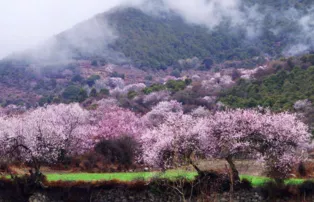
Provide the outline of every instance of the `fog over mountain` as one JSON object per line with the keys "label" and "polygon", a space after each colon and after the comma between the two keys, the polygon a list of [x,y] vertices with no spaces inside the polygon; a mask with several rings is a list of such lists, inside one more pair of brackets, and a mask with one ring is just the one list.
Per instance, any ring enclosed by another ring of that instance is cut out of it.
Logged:
{"label": "fog over mountain", "polygon": [[[115,61],[129,61],[134,60],[129,54],[113,45],[119,38],[121,34],[117,29],[118,25],[114,25],[104,17],[126,7],[135,7],[155,18],[165,17],[167,13],[173,15],[179,16],[191,26],[205,27],[209,33],[216,32],[221,35],[235,33],[235,40],[246,38],[241,42],[245,47],[245,43],[253,44],[258,43],[262,44],[269,43],[268,47],[280,44],[280,49],[275,54],[292,55],[303,53],[312,49],[313,45],[313,17],[312,13],[313,5],[310,1],[302,0],[277,1],[275,2],[266,0],[261,2],[238,0],[185,0],[178,2],[170,0],[120,0],[106,1],[94,0],[90,1],[84,0],[69,1],[53,0],[48,0],[44,3],[38,0],[15,0],[0,3],[4,11],[0,20],[0,25],[3,30],[0,34],[0,58],[15,52],[20,57],[32,58],[36,61],[47,60],[61,60],[75,58],[87,58],[91,56],[103,57],[107,60]],[[272,55],[274,51],[269,51],[262,48],[261,52]],[[111,12],[104,14],[97,14],[109,11]],[[203,56],[204,54],[198,54],[194,56]],[[268,42],[264,40],[272,38]],[[139,31],[136,27],[134,31]],[[237,48],[237,46],[229,48]]]}
{"label": "fog over mountain", "polygon": [[100,13],[120,4],[124,0],[114,0],[110,1],[94,0],[47,0],[43,1],[39,0],[12,0],[8,1],[0,1],[1,13],[0,24],[1,28],[0,39],[0,57],[4,57],[14,51],[18,51],[32,47],[43,42],[52,36],[70,28],[74,25],[93,16],[98,13]]}

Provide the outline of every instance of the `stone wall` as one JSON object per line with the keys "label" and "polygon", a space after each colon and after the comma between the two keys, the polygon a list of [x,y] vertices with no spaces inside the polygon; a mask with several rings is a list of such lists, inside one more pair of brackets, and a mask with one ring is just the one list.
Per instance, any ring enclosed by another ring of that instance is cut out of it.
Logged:
{"label": "stone wall", "polygon": [[[313,196],[307,197],[302,196],[296,197],[286,196],[286,197],[274,199],[264,198],[261,193],[260,190],[253,190],[249,191],[242,191],[235,193],[234,193],[232,202],[269,202],[267,201],[276,202],[314,202],[314,198]],[[224,193],[220,194],[213,194],[208,201],[211,202],[229,202],[230,200],[230,194],[228,193]]]}
{"label": "stone wall", "polygon": [[[233,194],[233,202],[257,202],[264,201],[263,198],[258,192],[254,191],[240,191],[242,192],[237,192]],[[222,202],[229,202],[230,200],[230,194],[228,193],[224,193],[222,194],[213,194],[210,199],[209,201]]]}
{"label": "stone wall", "polygon": [[62,201],[69,202],[129,202],[177,202],[181,201],[180,197],[174,195],[170,195],[159,193],[160,194],[155,194],[148,190],[132,191],[125,189],[121,189],[115,188],[117,189],[103,190],[93,191],[89,192],[83,191],[80,193],[76,192],[76,193],[69,194],[69,190],[49,191],[40,191],[36,192],[28,197],[20,198],[13,195],[12,196],[6,195],[2,195],[0,189],[0,202],[28,202],[64,202]]}
{"label": "stone wall", "polygon": [[[27,202],[64,202],[62,201],[71,202],[83,202],[87,201],[98,202],[177,202],[184,201],[177,195],[173,194],[171,195],[163,193],[154,193],[150,190],[130,190],[122,188],[116,188],[114,189],[102,189],[90,191],[75,191],[70,194],[70,190],[55,189],[53,190],[39,191],[25,199],[18,200],[12,196],[14,198],[10,198],[8,195],[4,196],[0,189],[0,202],[16,202],[20,201]],[[286,198],[273,200],[265,199],[258,190],[253,190],[249,191],[242,191],[234,193],[233,198],[233,202],[249,202],[272,201],[280,202],[289,201],[305,201],[307,202],[314,201],[314,197],[303,199],[305,198],[294,199]],[[200,196],[191,200],[191,202],[230,202],[230,197],[229,193],[218,193],[216,194],[211,194],[211,196]],[[190,202],[188,199],[186,202]]]}
{"label": "stone wall", "polygon": [[[47,192],[37,192],[31,196],[28,200],[30,202],[51,202],[74,201],[82,201],[105,202],[178,202],[183,201],[179,196],[163,194],[161,193],[155,194],[148,190],[134,191],[127,190],[121,189],[112,189],[110,190],[103,190],[95,191],[89,194],[83,193],[81,194],[77,193],[76,196],[66,196],[61,193]],[[265,201],[259,193],[255,191],[243,191],[235,193],[233,198],[233,202],[254,202]],[[230,197],[229,193],[224,193],[222,194],[213,194],[209,197],[200,197],[197,199],[191,199],[192,202],[196,201],[209,202],[230,202]],[[4,201],[0,200],[0,202],[4,202]],[[11,200],[4,200],[9,201]]]}

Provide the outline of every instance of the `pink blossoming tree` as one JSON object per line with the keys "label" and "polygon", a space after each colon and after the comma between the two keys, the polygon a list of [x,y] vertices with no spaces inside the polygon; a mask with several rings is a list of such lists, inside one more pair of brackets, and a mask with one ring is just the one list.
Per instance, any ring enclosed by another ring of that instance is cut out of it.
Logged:
{"label": "pink blossoming tree", "polygon": [[164,169],[171,165],[177,163],[181,163],[194,152],[198,151],[198,136],[195,136],[194,129],[197,119],[194,119],[192,116],[181,113],[170,113],[166,118],[163,123],[153,128],[151,128],[144,133],[141,138],[141,142],[143,150],[143,161],[153,166],[160,167]]}
{"label": "pink blossoming tree", "polygon": [[136,138],[139,137],[143,130],[143,126],[140,117],[131,111],[117,106],[115,103],[100,103],[100,105],[96,111],[92,114],[96,118],[94,126],[94,131],[91,138],[96,142],[103,139],[112,139],[117,138],[123,136],[128,136]]}
{"label": "pink blossoming tree", "polygon": [[84,152],[87,147],[84,140],[88,137],[87,135],[89,126],[88,121],[89,113],[77,104],[71,104],[69,105],[61,104],[59,105],[53,105],[36,109],[20,115],[2,117],[0,120],[0,133],[1,149],[2,155],[10,155],[24,161],[32,161],[37,163],[42,162],[55,162],[63,155],[72,155]]}
{"label": "pink blossoming tree", "polygon": [[167,118],[167,117],[177,113],[183,113],[183,108],[182,104],[176,101],[172,100],[170,101],[164,101],[160,102],[155,106],[152,109],[152,110],[143,116],[142,119],[144,123],[147,127],[155,127],[163,123]]}
{"label": "pink blossoming tree", "polygon": [[147,131],[142,137],[143,147],[143,157],[146,162],[155,166],[161,166],[177,159],[182,160],[187,158],[193,153],[202,155],[208,158],[221,158],[226,160],[229,164],[235,179],[238,180],[238,172],[233,162],[234,156],[244,154],[250,154],[252,158],[258,159],[266,162],[266,165],[284,174],[289,173],[292,165],[304,157],[302,154],[310,140],[310,136],[307,125],[298,120],[295,114],[283,113],[278,114],[267,112],[263,114],[253,110],[230,110],[215,113],[206,117],[192,118],[188,115],[178,114],[170,114],[164,123]]}

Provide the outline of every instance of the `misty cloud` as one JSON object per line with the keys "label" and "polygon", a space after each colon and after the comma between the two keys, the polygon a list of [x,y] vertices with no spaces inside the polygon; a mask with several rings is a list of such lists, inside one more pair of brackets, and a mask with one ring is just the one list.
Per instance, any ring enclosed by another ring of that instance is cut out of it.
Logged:
{"label": "misty cloud", "polygon": [[178,14],[189,23],[205,26],[210,30],[214,29],[222,23],[228,21],[230,24],[231,31],[235,28],[235,30],[239,28],[246,31],[247,40],[258,39],[262,32],[269,31],[278,36],[286,35],[286,38],[295,43],[286,47],[285,46],[283,53],[285,55],[294,55],[304,53],[306,52],[314,46],[314,7],[310,8],[301,8],[297,9],[291,2],[282,1],[273,3],[282,8],[283,9],[277,10],[263,2],[249,3],[245,0],[180,0],[180,4],[176,1],[170,0],[146,1],[137,0],[137,4],[141,1],[142,5],[138,7],[150,12],[155,11],[160,11],[164,12],[173,11]]}
{"label": "misty cloud", "polygon": [[3,57],[13,52],[14,52],[30,48],[44,42],[52,36],[70,28],[76,24],[92,17],[96,14],[106,11],[124,2],[124,0],[113,0],[109,1],[99,0],[39,0],[11,0],[7,1],[0,1],[1,12],[0,25],[1,29],[0,36],[0,57]]}
{"label": "misty cloud", "polygon": [[218,25],[226,18],[230,18],[233,23],[237,24],[241,24],[244,20],[244,16],[242,12],[241,13],[239,7],[240,5],[239,0],[214,0],[210,1],[206,0],[196,0],[190,1],[186,0],[180,1],[180,3],[173,1],[169,0],[165,0],[164,2],[166,6],[172,9],[180,14],[189,22],[197,24],[202,24],[208,26],[209,28],[213,28]]}
{"label": "misty cloud", "polygon": [[44,62],[49,63],[52,61],[67,61],[72,58],[82,58],[82,56],[89,58],[107,58],[111,62],[123,62],[128,61],[122,53],[118,53],[110,49],[108,45],[114,42],[118,37],[118,35],[113,28],[109,26],[106,20],[103,16],[97,16],[76,25],[70,29],[55,36],[45,42],[37,47],[26,52],[24,57],[26,56],[32,60],[32,62]]}
{"label": "misty cloud", "polygon": [[308,50],[313,48],[314,44],[314,14],[312,13],[313,9],[310,9],[309,14],[304,16],[301,16],[299,21],[298,22],[299,27],[300,31],[301,34],[295,37],[298,37],[298,41],[299,43],[294,45],[287,50],[287,54],[290,55],[294,55],[307,52]]}
{"label": "misty cloud", "polygon": [[[227,21],[231,24],[231,29],[238,28],[245,30],[248,39],[258,39],[265,26],[265,22],[273,27],[268,29],[275,35],[278,36],[290,30],[287,29],[276,29],[275,19],[283,19],[290,20],[300,31],[298,35],[287,36],[296,41],[295,44],[285,48],[285,54],[295,54],[306,51],[313,46],[314,26],[313,22],[314,17],[311,13],[311,9],[304,13],[304,10],[298,10],[291,6],[287,9],[278,10],[272,10],[261,3],[252,3],[248,5],[244,5],[245,0],[182,0],[178,1],[170,0],[113,0],[109,1],[99,0],[47,0],[43,1],[39,0],[12,0],[0,2],[0,6],[2,10],[0,21],[0,25],[2,29],[0,33],[0,57],[3,57],[13,52],[18,52],[25,49],[28,54],[28,49],[43,44],[47,48],[38,52],[34,51],[32,53],[33,57],[68,58],[72,53],[58,49],[60,45],[50,37],[73,27],[72,31],[61,34],[64,39],[64,43],[73,48],[85,50],[89,54],[101,53],[106,55],[114,60],[124,58],[123,54],[114,52],[107,48],[107,45],[118,38],[119,34],[105,23],[91,20],[85,21],[97,14],[105,12],[117,6],[130,6],[139,8],[148,13],[153,15],[157,15],[164,12],[174,12],[178,14],[188,23],[205,26],[210,30],[214,29],[223,22]],[[78,23],[85,26],[74,26]]]}

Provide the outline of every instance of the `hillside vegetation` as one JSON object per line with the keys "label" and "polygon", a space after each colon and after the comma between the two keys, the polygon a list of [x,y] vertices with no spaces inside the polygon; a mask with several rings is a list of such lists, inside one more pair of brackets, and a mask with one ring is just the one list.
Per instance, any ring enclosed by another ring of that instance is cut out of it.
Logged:
{"label": "hillside vegetation", "polygon": [[[269,59],[280,57],[290,47],[296,44],[303,44],[306,40],[306,44],[311,51],[310,38],[298,22],[302,16],[308,15],[312,2],[295,0],[283,1],[265,1],[257,3],[252,1],[243,1],[241,9],[249,15],[249,13],[264,14],[248,25],[235,26],[227,19],[211,29],[202,25],[187,23],[179,14],[172,11],[153,15],[136,8],[116,8],[108,12],[100,14],[89,20],[83,22],[55,36],[52,41],[32,52],[16,54],[6,58],[0,62],[0,90],[7,92],[0,99],[1,105],[6,106],[10,104],[24,104],[35,105],[36,100],[40,102],[39,104],[65,102],[84,101],[89,93],[84,86],[92,87],[88,80],[92,74],[85,75],[80,60],[89,63],[93,72],[97,72],[107,64],[132,65],[145,71],[152,75],[155,70],[168,70],[172,71],[171,75],[179,77],[181,73],[192,69],[206,71],[210,70],[219,71],[222,67],[241,68],[250,68],[264,64]],[[250,101],[236,101],[231,105],[244,106],[268,105],[277,110],[291,108],[293,102],[297,99],[310,96],[297,96],[286,102],[280,96],[279,100],[271,101],[278,97],[261,99],[250,95]],[[249,28],[256,30],[256,35],[249,37],[248,35]],[[22,95],[26,93],[30,95],[33,93],[37,95],[33,97]],[[229,97],[229,102],[237,98]],[[126,75],[110,75],[122,77]],[[145,82],[143,78],[137,82]],[[251,88],[242,83],[245,88]],[[133,99],[134,93],[129,95]],[[286,12],[288,8],[292,12]]]}
{"label": "hillside vegetation", "polygon": [[227,28],[223,26],[216,29],[211,32],[205,27],[187,24],[183,19],[173,13],[168,14],[164,17],[153,17],[144,13],[139,10],[130,8],[122,10],[109,15],[109,21],[119,33],[119,39],[112,45],[115,50],[123,53],[133,61],[136,66],[144,68],[164,69],[174,64],[177,60],[187,58],[197,57],[202,58],[210,57],[218,62],[234,59],[244,59],[259,55],[260,52],[252,46],[243,46],[242,40],[238,40],[242,38],[244,33],[233,34],[229,32]]}
{"label": "hillside vegetation", "polygon": [[307,69],[301,69],[300,67],[296,67],[291,71],[282,70],[275,74],[269,76],[262,80],[250,81],[240,80],[237,86],[230,90],[225,93],[221,100],[225,103],[235,108],[250,108],[259,106],[268,107],[274,110],[278,111],[285,110],[289,110],[293,109],[293,106],[296,101],[301,100],[308,99],[313,102],[314,100],[314,66],[312,66]]}
{"label": "hillside vegetation", "polygon": [[[262,107],[271,109],[273,111],[288,111],[301,112],[304,116],[304,121],[308,123],[311,126],[313,135],[314,133],[314,66],[309,66],[314,64],[314,55],[306,55],[296,59],[290,58],[284,63],[285,69],[282,65],[274,63],[273,71],[277,71],[277,73],[265,75],[263,75],[255,80],[248,80],[240,79],[236,85],[230,89],[226,89],[221,93],[220,100],[228,106],[234,108],[251,108]],[[293,63],[299,64],[297,66]]]}

